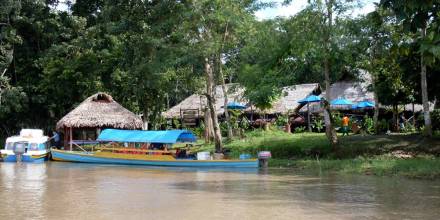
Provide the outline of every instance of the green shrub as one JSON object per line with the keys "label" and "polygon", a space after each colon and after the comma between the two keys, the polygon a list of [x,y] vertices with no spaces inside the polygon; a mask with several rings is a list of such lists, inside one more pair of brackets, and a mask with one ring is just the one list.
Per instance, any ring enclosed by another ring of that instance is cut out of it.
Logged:
{"label": "green shrub", "polygon": [[432,129],[435,130],[440,130],[440,109],[436,109],[431,113]]}
{"label": "green shrub", "polygon": [[225,147],[231,150],[231,156],[234,158],[238,158],[241,153],[249,153],[255,157],[259,151],[267,150],[271,152],[273,158],[287,159],[289,158],[312,157],[316,154],[323,155],[328,155],[330,152],[330,146],[324,134],[308,133],[290,134],[280,131],[264,131],[260,129],[246,133],[246,139],[242,140],[236,140],[225,145]]}
{"label": "green shrub", "polygon": [[278,126],[285,126],[288,122],[288,117],[285,115],[279,115],[276,120],[275,123]]}
{"label": "green shrub", "polygon": [[298,126],[300,127],[296,127],[294,131],[296,133],[302,133],[307,129],[303,126]]}
{"label": "green shrub", "polygon": [[371,134],[374,133],[374,120],[370,117],[366,115],[365,117],[364,115],[363,126],[363,127],[367,133]]}
{"label": "green shrub", "polygon": [[172,122],[175,128],[180,129],[181,128],[181,124],[179,119],[178,118],[174,118],[173,117]]}
{"label": "green shrub", "polygon": [[332,112],[332,116],[334,123],[334,124],[336,127],[341,126],[342,126],[342,118],[340,113],[338,112]]}
{"label": "green shrub", "polygon": [[389,124],[387,120],[386,119],[382,119],[378,121],[378,128],[379,132],[387,132],[385,131],[389,130]]}
{"label": "green shrub", "polygon": [[316,131],[321,132],[324,128],[324,121],[321,119],[314,119],[314,120],[312,124],[312,128],[318,130]]}
{"label": "green shrub", "polygon": [[240,125],[239,125],[241,128],[246,130],[250,128],[250,121],[245,117],[240,121]]}

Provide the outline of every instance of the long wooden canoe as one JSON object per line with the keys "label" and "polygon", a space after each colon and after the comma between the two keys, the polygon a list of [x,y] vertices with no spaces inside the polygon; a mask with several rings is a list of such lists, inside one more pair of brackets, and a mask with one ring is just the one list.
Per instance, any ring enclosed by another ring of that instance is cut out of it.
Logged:
{"label": "long wooden canoe", "polygon": [[258,159],[242,160],[199,160],[181,159],[177,159],[170,155],[158,155],[136,154],[127,154],[108,152],[76,152],[52,149],[51,151],[52,159],[59,161],[79,162],[86,163],[109,164],[138,165],[155,166],[189,167],[226,167],[249,168],[258,168]]}

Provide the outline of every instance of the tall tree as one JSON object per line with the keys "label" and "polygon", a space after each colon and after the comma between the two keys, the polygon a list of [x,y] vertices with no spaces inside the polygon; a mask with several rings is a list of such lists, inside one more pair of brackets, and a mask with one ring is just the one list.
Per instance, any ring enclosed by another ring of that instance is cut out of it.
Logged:
{"label": "tall tree", "polygon": [[396,18],[400,21],[407,32],[415,33],[413,40],[419,45],[421,59],[420,60],[420,76],[423,110],[424,114],[425,132],[426,136],[432,136],[431,122],[429,108],[428,89],[426,72],[427,68],[427,64],[432,64],[435,57],[440,57],[440,45],[438,39],[440,39],[440,35],[438,31],[440,11],[440,2],[436,1],[422,1],[412,0],[403,2],[396,0],[381,0],[380,5],[385,8],[392,10]]}
{"label": "tall tree", "polygon": [[224,91],[224,95],[228,95],[225,86],[225,78],[223,72],[223,61],[228,61],[229,57],[233,54],[238,43],[237,39],[240,33],[240,29],[247,18],[253,17],[252,13],[255,8],[255,1],[226,1],[222,0],[208,1],[202,1],[188,2],[188,8],[192,12],[188,14],[187,22],[184,23],[182,32],[190,33],[187,40],[193,47],[192,51],[199,55],[203,63],[207,89],[205,95],[207,99],[207,105],[210,110],[214,133],[214,139],[217,153],[222,152],[223,145],[215,105],[216,101],[214,92],[216,85],[220,83]]}
{"label": "tall tree", "polygon": [[20,1],[6,0],[0,3],[0,106],[2,106],[2,95],[7,92],[12,88],[9,82],[10,78],[6,75],[7,71],[13,60],[14,52],[14,44],[20,43],[21,38],[16,34],[16,30],[12,24],[18,17],[21,6]]}
{"label": "tall tree", "polygon": [[[326,94],[326,99],[329,103],[331,97],[330,84],[330,66],[331,46],[333,27],[333,11],[335,6],[336,0],[325,0],[325,12],[323,40],[324,46],[324,59],[323,63],[324,65],[324,75]],[[325,111],[324,112],[324,118],[326,129],[326,133],[327,137],[334,148],[336,148],[338,141],[337,135],[332,123],[330,112],[330,105],[324,104]]]}

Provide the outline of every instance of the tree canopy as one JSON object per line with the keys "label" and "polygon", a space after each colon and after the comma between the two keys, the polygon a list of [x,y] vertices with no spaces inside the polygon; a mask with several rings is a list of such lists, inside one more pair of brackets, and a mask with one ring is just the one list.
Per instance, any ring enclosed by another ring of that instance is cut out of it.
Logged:
{"label": "tree canopy", "polygon": [[[413,102],[422,103],[422,82],[419,77],[421,58],[426,65],[427,96],[430,101],[439,99],[439,37],[439,4],[434,1],[406,1],[382,0],[374,12],[354,17],[347,14],[347,10],[356,6],[356,1],[310,1],[307,7],[291,17],[279,17],[267,20],[259,20],[254,16],[255,11],[271,5],[252,0],[234,1],[219,0],[211,1],[77,0],[70,4],[67,11],[59,11],[57,1],[5,0],[0,3],[0,121],[0,136],[9,135],[21,127],[30,126],[51,129],[60,118],[87,97],[99,91],[107,92],[128,109],[143,115],[153,129],[158,127],[162,120],[162,112],[195,92],[206,93],[206,64],[211,68],[214,86],[227,82],[236,82],[245,86],[245,94],[251,103],[263,110],[271,107],[274,101],[281,96],[281,87],[303,83],[331,83],[341,80],[358,80],[360,72],[366,71],[373,75],[374,90],[378,95],[379,102],[388,105],[404,104]],[[426,34],[421,34],[420,29],[426,29]]]}

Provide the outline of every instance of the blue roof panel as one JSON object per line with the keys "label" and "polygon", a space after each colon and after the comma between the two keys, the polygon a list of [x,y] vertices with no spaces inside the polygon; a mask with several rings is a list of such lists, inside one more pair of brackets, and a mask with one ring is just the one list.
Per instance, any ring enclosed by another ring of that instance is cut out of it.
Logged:
{"label": "blue roof panel", "polygon": [[107,129],[106,129],[101,132],[101,133],[98,137],[97,141],[127,142],[148,143],[156,143],[173,144],[177,142],[195,142],[196,138],[194,134],[190,131],[186,130],[174,130],[154,131],[132,130]]}
{"label": "blue roof panel", "polygon": [[298,101],[298,103],[303,104],[314,102],[319,102],[321,101],[321,97],[315,95],[311,95],[303,99]]}

